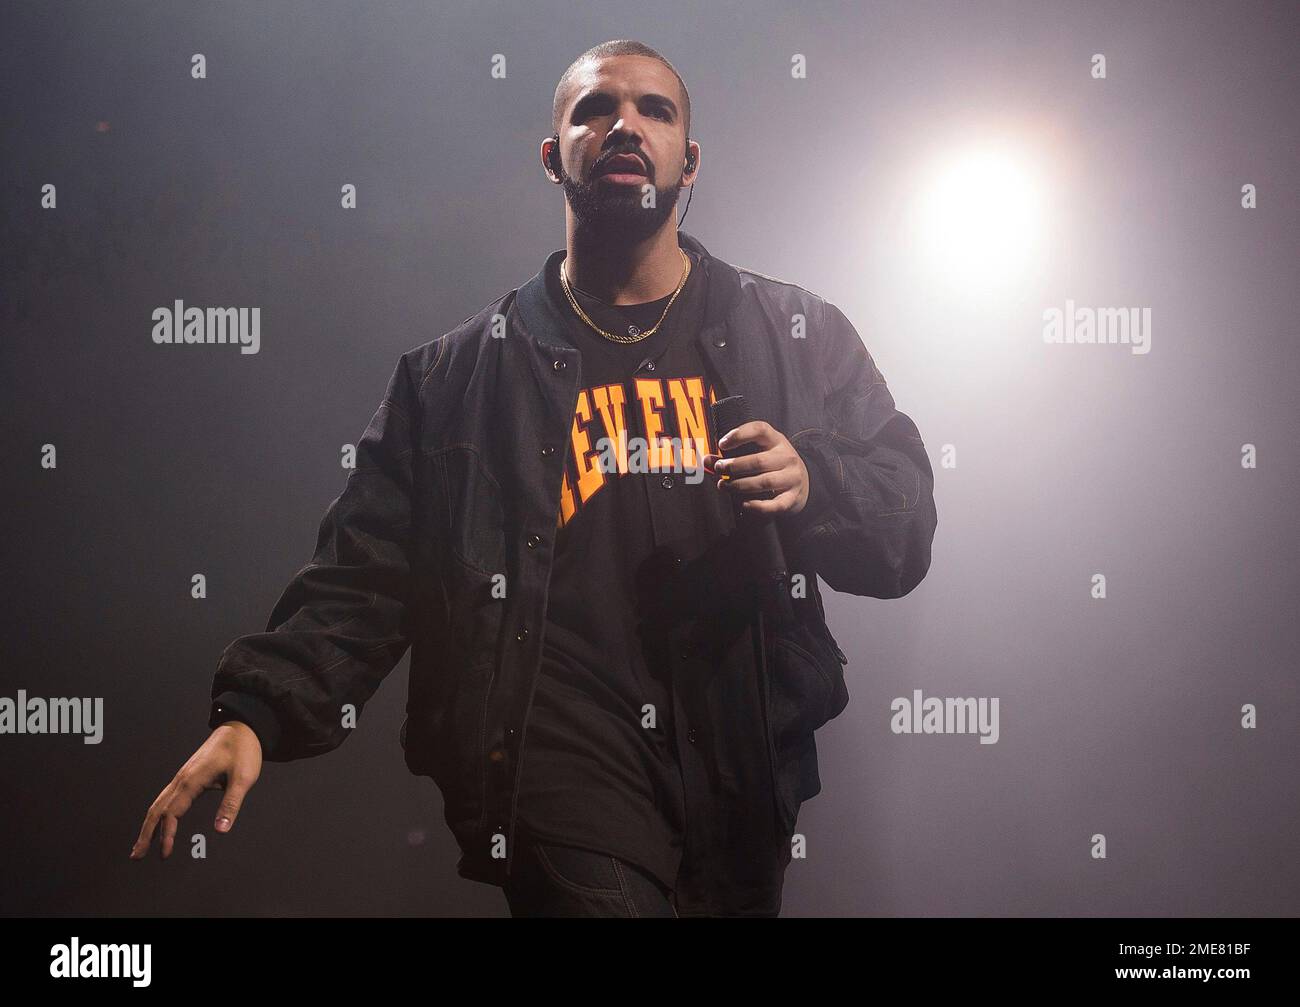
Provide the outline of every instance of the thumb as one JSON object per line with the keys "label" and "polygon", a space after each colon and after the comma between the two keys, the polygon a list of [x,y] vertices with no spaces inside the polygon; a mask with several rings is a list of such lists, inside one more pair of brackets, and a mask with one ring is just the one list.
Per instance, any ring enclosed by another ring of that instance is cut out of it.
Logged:
{"label": "thumb", "polygon": [[233,826],[242,805],[245,796],[250,788],[250,784],[242,778],[234,778],[224,792],[224,795],[218,808],[214,826],[217,832],[229,832]]}

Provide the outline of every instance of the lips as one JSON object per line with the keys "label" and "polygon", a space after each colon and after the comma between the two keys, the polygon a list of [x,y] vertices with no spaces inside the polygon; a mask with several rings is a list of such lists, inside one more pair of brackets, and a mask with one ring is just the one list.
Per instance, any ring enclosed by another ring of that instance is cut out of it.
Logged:
{"label": "lips", "polygon": [[647,172],[645,164],[640,157],[630,154],[618,154],[606,161],[596,172],[597,176],[608,174],[631,174],[646,176]]}

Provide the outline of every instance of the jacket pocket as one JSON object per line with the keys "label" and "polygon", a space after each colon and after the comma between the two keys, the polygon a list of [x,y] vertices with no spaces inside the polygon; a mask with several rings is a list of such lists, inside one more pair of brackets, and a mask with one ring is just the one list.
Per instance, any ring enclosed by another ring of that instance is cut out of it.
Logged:
{"label": "jacket pocket", "polygon": [[[795,830],[798,812],[803,802],[817,795],[821,788],[818,770],[815,737],[814,733],[809,733],[781,747],[775,766],[775,797],[778,831],[779,836],[787,842]],[[790,851],[787,844],[782,858],[788,862]]]}
{"label": "jacket pocket", "polygon": [[772,736],[775,795],[779,834],[787,839],[794,831],[800,804],[820,792],[814,732],[841,712],[847,704],[848,697],[839,650],[822,623],[802,622],[783,631],[772,640],[769,674],[769,714]]}
{"label": "jacket pocket", "polygon": [[408,768],[413,774],[431,777],[439,787],[449,812],[460,818],[475,814],[482,803],[487,764],[484,742],[486,707],[494,665],[489,659],[464,670],[447,668],[450,673],[427,705],[409,705],[399,736]]}
{"label": "jacket pocket", "polygon": [[504,574],[506,561],[504,512],[500,487],[484,463],[479,452],[470,444],[456,444],[429,452],[424,460],[429,486],[428,490],[430,530],[427,540],[433,544],[433,554],[424,558],[431,567],[446,572],[445,553],[470,570],[486,575]]}
{"label": "jacket pocket", "polygon": [[841,665],[848,665],[848,659],[831,633],[828,626],[823,602],[820,591],[815,588],[812,593],[815,600],[820,618],[819,629],[834,651]]}
{"label": "jacket pocket", "polygon": [[770,716],[774,742],[778,750],[785,744],[803,738],[842,712],[849,700],[838,648],[821,628],[802,623],[776,636],[773,642],[770,682]]}

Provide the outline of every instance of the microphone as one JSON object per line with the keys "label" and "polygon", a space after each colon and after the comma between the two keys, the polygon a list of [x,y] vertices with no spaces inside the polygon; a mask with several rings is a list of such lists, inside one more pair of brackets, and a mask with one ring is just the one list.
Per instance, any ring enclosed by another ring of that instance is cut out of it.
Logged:
{"label": "microphone", "polygon": [[[789,591],[789,577],[783,548],[773,515],[756,514],[743,510],[739,496],[733,494],[733,509],[738,524],[743,530],[743,540],[750,546],[748,558],[751,575],[755,580],[764,612],[786,626],[794,623],[793,608]],[[719,436],[752,420],[750,409],[743,395],[734,395],[717,400],[712,406],[713,425]],[[723,457],[741,457],[762,451],[758,444],[750,442],[729,450],[719,449]]]}

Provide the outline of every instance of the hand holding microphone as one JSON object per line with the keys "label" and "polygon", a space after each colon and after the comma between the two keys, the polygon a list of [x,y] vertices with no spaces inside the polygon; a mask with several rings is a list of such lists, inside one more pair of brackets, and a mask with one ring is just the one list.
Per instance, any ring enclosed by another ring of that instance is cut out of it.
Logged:
{"label": "hand holding microphone", "polygon": [[764,610],[777,620],[788,625],[793,622],[788,571],[775,520],[782,513],[798,513],[808,503],[809,479],[805,464],[787,438],[765,421],[751,419],[744,396],[730,396],[713,403],[714,428],[722,434],[718,443],[723,455],[707,454],[702,462],[707,471],[719,475],[718,490],[732,493],[739,526],[747,528],[751,570],[757,582]]}
{"label": "hand holding microphone", "polygon": [[[776,515],[787,512],[798,513],[807,503],[809,488],[808,472],[800,455],[785,436],[765,421],[743,421],[728,428],[719,423],[718,430],[725,434],[718,443],[723,455],[707,454],[702,461],[706,470],[720,476],[718,488],[741,497],[740,507],[743,511],[766,515]],[[725,414],[717,411],[727,399],[723,399],[714,404],[715,417],[727,422]],[[730,398],[743,400],[742,395]]]}

